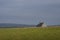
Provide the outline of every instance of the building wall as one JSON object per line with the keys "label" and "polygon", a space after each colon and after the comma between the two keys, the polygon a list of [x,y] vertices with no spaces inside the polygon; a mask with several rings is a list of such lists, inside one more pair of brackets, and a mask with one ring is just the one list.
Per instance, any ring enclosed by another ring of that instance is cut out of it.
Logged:
{"label": "building wall", "polygon": [[43,24],[42,27],[47,27],[47,25],[45,24]]}

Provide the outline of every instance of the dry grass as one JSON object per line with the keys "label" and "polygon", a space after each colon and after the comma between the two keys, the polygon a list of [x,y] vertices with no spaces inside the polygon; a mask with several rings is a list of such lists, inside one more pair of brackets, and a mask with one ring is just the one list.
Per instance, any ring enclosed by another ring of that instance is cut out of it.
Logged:
{"label": "dry grass", "polygon": [[60,27],[47,27],[45,28],[0,28],[0,40],[60,40]]}

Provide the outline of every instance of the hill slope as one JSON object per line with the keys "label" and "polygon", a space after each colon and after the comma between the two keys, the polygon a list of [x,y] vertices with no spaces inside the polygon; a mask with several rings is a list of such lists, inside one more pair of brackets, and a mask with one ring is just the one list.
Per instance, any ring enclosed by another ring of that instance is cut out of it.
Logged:
{"label": "hill slope", "polygon": [[0,23],[0,28],[4,28],[2,27],[6,28],[10,27],[8,28],[12,27],[10,28],[14,27],[12,28],[17,27],[32,27],[36,25],[30,25],[22,24],[18,24],[6,23]]}

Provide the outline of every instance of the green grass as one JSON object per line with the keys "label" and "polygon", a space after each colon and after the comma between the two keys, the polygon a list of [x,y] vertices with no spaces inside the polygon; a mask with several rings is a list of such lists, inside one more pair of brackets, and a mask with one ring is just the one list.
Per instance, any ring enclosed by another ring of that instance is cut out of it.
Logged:
{"label": "green grass", "polygon": [[60,40],[60,27],[48,27],[50,28],[46,27],[48,28],[0,28],[0,40]]}

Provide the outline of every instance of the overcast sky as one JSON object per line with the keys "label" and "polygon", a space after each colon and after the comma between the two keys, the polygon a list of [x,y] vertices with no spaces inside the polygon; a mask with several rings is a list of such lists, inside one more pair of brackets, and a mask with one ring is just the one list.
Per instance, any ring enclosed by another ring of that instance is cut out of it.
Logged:
{"label": "overcast sky", "polygon": [[0,0],[0,23],[12,23],[25,24],[37,24],[42,21],[49,25],[56,25],[60,24],[60,0]]}

